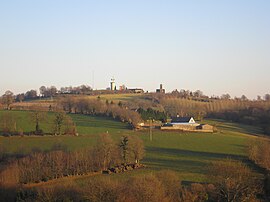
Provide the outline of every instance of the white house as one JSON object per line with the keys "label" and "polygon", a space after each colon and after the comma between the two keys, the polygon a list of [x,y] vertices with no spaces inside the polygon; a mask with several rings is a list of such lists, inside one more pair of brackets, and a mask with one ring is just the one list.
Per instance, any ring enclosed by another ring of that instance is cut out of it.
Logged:
{"label": "white house", "polygon": [[193,117],[181,117],[177,116],[172,118],[171,123],[163,124],[165,125],[161,126],[161,130],[177,130],[191,132],[213,132],[214,130],[213,126],[206,124],[202,124],[196,123],[196,122]]}
{"label": "white house", "polygon": [[173,117],[171,121],[171,124],[174,125],[191,125],[193,126],[198,125],[200,124],[196,123],[193,117],[182,117],[176,116],[178,117]]}

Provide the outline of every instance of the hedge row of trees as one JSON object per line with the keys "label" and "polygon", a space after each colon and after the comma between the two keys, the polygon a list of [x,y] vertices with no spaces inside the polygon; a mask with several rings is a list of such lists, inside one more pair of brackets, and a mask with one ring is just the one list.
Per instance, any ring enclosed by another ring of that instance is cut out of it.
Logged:
{"label": "hedge row of trees", "polygon": [[211,113],[222,113],[229,110],[233,111],[237,111],[246,109],[251,108],[257,108],[265,110],[270,109],[270,102],[268,101],[253,101],[245,100],[247,101],[237,100],[229,100],[231,99],[215,100],[211,99],[206,102],[189,99],[176,98],[170,95],[162,96],[159,95],[159,97],[154,96],[153,101],[157,101],[163,106],[167,114],[174,115],[178,113],[178,114],[183,116],[192,114],[194,116],[199,112],[205,115]]}
{"label": "hedge row of trees", "polygon": [[45,152],[34,152],[29,155],[10,162],[5,168],[1,170],[0,177],[0,184],[18,184],[36,182],[45,181],[71,175],[82,175],[91,172],[104,170],[117,165],[131,163],[138,163],[144,157],[144,148],[142,140],[136,136],[125,136],[117,143],[114,142],[109,134],[101,134],[95,147],[91,149],[85,149],[77,151],[65,151],[54,148],[55,151]]}
{"label": "hedge row of trees", "polygon": [[[178,98],[191,99],[204,101],[208,101],[209,99],[222,100],[237,100],[246,101],[249,99],[244,95],[239,96],[241,97],[236,97],[232,98],[230,94],[226,93],[221,95],[222,96],[212,96],[210,97],[206,95],[200,90],[193,91],[182,89],[179,92],[176,88],[176,90],[174,90],[168,95],[171,95]],[[268,93],[263,96],[258,95],[257,97],[257,101],[263,101],[261,100],[270,101],[270,93],[269,95]]]}
{"label": "hedge row of trees", "polygon": [[[192,202],[239,201],[246,201],[251,202],[260,201],[264,201],[262,196],[258,201],[255,196],[262,193],[258,187],[263,186],[254,179],[251,170],[247,168],[244,164],[233,160],[226,160],[222,162],[214,162],[209,169],[209,178],[214,183],[210,184],[202,184],[194,183],[189,186],[182,186],[178,173],[171,171],[163,171],[130,177],[125,180],[118,180],[115,178],[112,179],[107,177],[91,178],[87,181],[84,181],[84,186],[78,186],[69,182],[60,186],[55,186],[31,189],[25,189],[18,192],[17,197],[13,197],[17,194],[12,193],[10,197],[18,201],[99,201],[122,202],[126,201],[133,202],[141,201],[154,202]],[[8,192],[6,190],[6,198]]]}
{"label": "hedge row of trees", "polygon": [[259,140],[261,141],[256,140],[255,141],[251,141],[248,148],[249,159],[253,161],[256,164],[270,172],[270,144],[269,140],[263,140],[265,141]]}
{"label": "hedge row of trees", "polygon": [[214,112],[208,114],[207,117],[213,118],[217,118],[245,124],[251,125],[258,126],[262,128],[265,134],[270,135],[270,108],[264,109],[266,108],[260,107],[247,107],[249,108],[238,110],[227,110],[222,112],[218,112],[214,113]]}
{"label": "hedge row of trees", "polygon": [[65,111],[68,113],[76,113],[93,115],[104,116],[112,117],[114,119],[129,123],[132,127],[136,128],[136,127],[141,121],[141,116],[135,111],[126,108],[120,105],[116,104],[112,103],[114,102],[109,103],[104,102],[99,99],[95,99],[81,98],[77,99],[72,97],[65,97],[60,100],[60,103]]}
{"label": "hedge row of trees", "polygon": [[264,140],[260,139],[262,140],[255,139],[255,140],[250,141],[248,147],[248,156],[251,161],[255,163],[258,167],[263,169],[264,177],[264,188],[265,192],[268,197],[269,200],[270,198],[270,141],[265,139]]}
{"label": "hedge row of trees", "polygon": [[[20,93],[15,95],[12,91],[8,90],[1,96],[1,103],[7,106],[7,109],[9,109],[10,104],[14,102],[14,101],[21,102],[25,100],[30,100],[37,99],[41,97],[45,98],[54,97],[58,94],[91,94],[92,90],[91,86],[85,85],[80,85],[82,86],[72,87],[73,86],[67,87],[62,87],[58,89],[54,86],[47,87],[43,86],[42,85],[39,89],[39,94],[37,90],[32,90],[34,89],[24,92],[26,93]],[[40,97],[39,95],[40,92]]]}
{"label": "hedge row of trees", "polygon": [[164,95],[152,95],[152,102],[155,103],[157,102],[163,106],[165,113],[169,116],[176,116],[177,114],[181,116],[193,116],[197,120],[201,120],[205,117],[212,118],[217,118],[235,122],[258,126],[262,128],[266,134],[270,134],[270,102],[267,95],[265,100],[259,99],[261,100],[252,101],[245,99],[216,99],[198,100],[182,98],[177,97],[172,94],[168,94]]}
{"label": "hedge row of trees", "polygon": [[90,86],[86,85],[79,85],[81,86],[73,87],[72,86],[66,87],[62,87],[59,89],[58,89],[54,86],[49,87],[41,86],[39,89],[40,93],[42,97],[53,97],[57,95],[58,94],[90,94],[92,92],[92,88]]}

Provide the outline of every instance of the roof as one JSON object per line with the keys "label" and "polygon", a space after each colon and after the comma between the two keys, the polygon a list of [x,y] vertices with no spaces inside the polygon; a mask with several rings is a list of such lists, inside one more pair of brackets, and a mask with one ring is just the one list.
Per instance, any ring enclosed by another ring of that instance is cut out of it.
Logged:
{"label": "roof", "polygon": [[171,122],[176,123],[189,123],[190,119],[194,117],[173,117]]}

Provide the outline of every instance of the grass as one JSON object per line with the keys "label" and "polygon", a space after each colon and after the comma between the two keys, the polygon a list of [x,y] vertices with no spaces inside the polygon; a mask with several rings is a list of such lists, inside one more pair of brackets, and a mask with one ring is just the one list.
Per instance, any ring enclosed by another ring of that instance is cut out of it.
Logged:
{"label": "grass", "polygon": [[242,159],[246,158],[246,153],[245,149],[247,141],[247,137],[238,137],[227,135],[200,133],[195,133],[181,134],[173,132],[171,133],[154,132],[152,142],[149,141],[147,136],[143,137],[146,144],[146,156],[143,162],[155,170],[164,169],[171,169],[179,172],[182,179],[193,181],[206,181],[204,174],[207,172],[207,167],[212,161],[217,160],[226,159],[224,158]]}
{"label": "grass", "polygon": [[[35,130],[35,124],[33,120],[31,118],[31,112],[29,111],[5,111],[1,110],[0,113],[0,118],[4,116],[5,114],[9,114],[15,119],[16,123],[16,129],[19,130],[23,130],[23,132],[30,132]],[[47,119],[40,122],[40,127],[45,133],[49,133],[52,132],[52,129],[53,115],[54,117],[53,113],[48,113]]]}
{"label": "grass", "polygon": [[[108,94],[100,95],[100,99],[102,100],[117,101],[117,102],[122,101],[128,101],[136,99],[142,99],[146,96],[143,94],[132,94],[128,93],[130,94]],[[97,97],[96,95],[95,99]]]}
{"label": "grass", "polygon": [[[72,136],[28,136],[20,137],[16,136],[5,138],[0,136],[0,146],[4,147],[7,152],[11,154],[14,153],[22,153],[26,154],[30,152],[34,148],[38,148],[41,150],[49,150],[53,145],[57,144],[61,144],[66,146],[69,150],[73,150],[81,148],[93,146],[96,141],[98,136],[103,133],[107,133],[114,134],[114,139],[119,139],[123,135],[128,133],[132,133],[132,131],[128,129],[128,124],[119,122],[114,120],[110,118],[102,117],[94,117],[85,115],[71,114],[70,115],[77,127],[78,137]],[[29,111],[0,111],[0,118],[5,113],[13,114],[12,115],[16,121],[17,129],[21,129],[25,132],[30,132],[35,130],[35,124],[31,120]],[[49,112],[46,120],[41,122],[40,127],[45,133],[52,133],[54,114]]]}
{"label": "grass", "polygon": [[113,118],[105,117],[95,117],[86,115],[72,114],[70,115],[77,127],[77,130],[79,134],[88,135],[93,135],[103,133],[108,133],[106,132],[113,134],[126,132],[130,132],[129,127],[128,129],[128,124],[119,122],[112,119]]}
{"label": "grass", "polygon": [[50,150],[54,145],[59,144],[63,145],[63,146],[67,147],[68,150],[75,150],[81,148],[89,147],[94,145],[96,141],[96,136],[93,137],[89,136],[81,136],[77,137],[73,136],[39,136],[41,137],[35,136],[26,136],[22,137],[10,137],[6,138],[2,137],[0,139],[0,147],[4,147],[6,152],[10,154],[18,153],[19,154],[25,154],[30,153],[33,149],[37,149],[45,151],[46,150]]}
{"label": "grass", "polygon": [[[146,155],[143,162],[147,167],[146,169],[110,176],[114,178],[123,178],[134,175],[155,172],[161,169],[169,169],[177,171],[181,179],[187,181],[194,181],[198,182],[207,181],[206,175],[207,171],[207,166],[212,162],[216,160],[222,160],[228,158],[243,160],[247,160],[247,154],[246,149],[249,139],[258,137],[251,135],[258,135],[261,133],[260,129],[246,125],[230,123],[220,120],[206,120],[205,123],[214,124],[219,128],[219,133],[191,133],[169,132],[164,132],[157,130],[153,130],[153,141],[150,141],[148,131],[135,131],[129,130],[127,124],[115,121],[109,118],[99,117],[93,117],[85,115],[72,114],[71,117],[76,124],[79,135],[78,137],[68,136],[49,136],[35,137],[31,136],[19,137],[10,137],[8,138],[0,137],[0,146],[4,146],[9,153],[25,152],[24,153],[30,152],[32,148],[39,148],[43,150],[49,149],[55,144],[65,144],[70,150],[74,150],[93,146],[95,143],[99,134],[104,133],[108,131],[113,137],[115,141],[119,141],[120,137],[125,134],[137,135],[144,140],[146,151]],[[13,111],[8,113],[14,113],[19,117],[18,122],[18,126],[23,127],[24,130],[33,130],[34,126],[28,119],[28,112],[18,111]],[[80,178],[77,183],[83,183],[83,180],[88,180],[88,178]],[[49,130],[49,125],[43,124],[44,129]],[[0,110],[0,116],[4,112]],[[53,117],[52,113],[49,117]]]}

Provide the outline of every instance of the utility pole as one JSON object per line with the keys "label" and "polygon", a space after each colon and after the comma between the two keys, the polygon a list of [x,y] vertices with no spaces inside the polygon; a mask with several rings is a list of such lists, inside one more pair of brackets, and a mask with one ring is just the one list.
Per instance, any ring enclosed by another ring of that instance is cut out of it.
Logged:
{"label": "utility pole", "polygon": [[149,134],[150,140],[151,142],[153,138],[152,129],[152,119],[153,118],[149,117]]}

